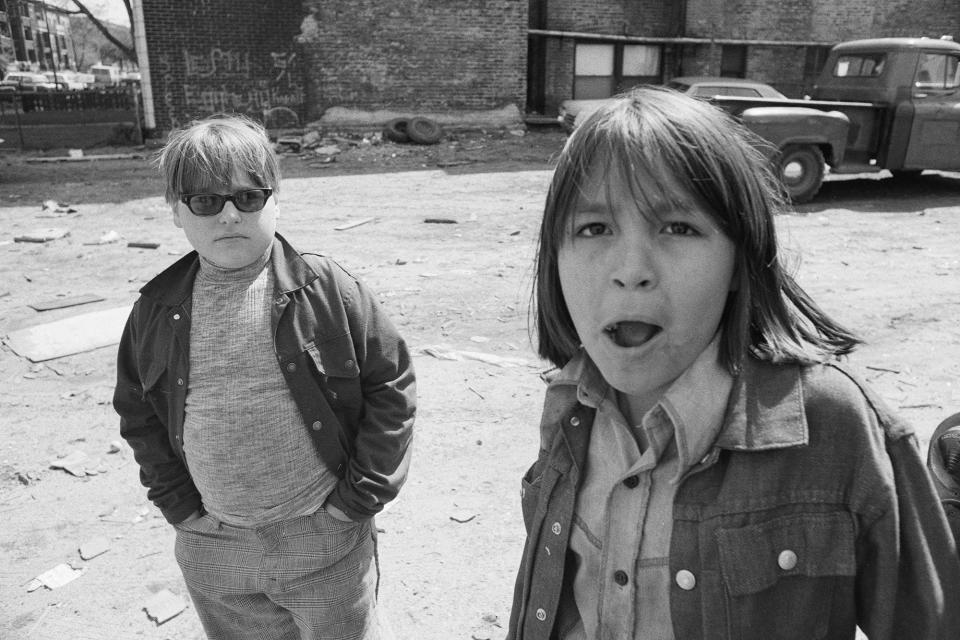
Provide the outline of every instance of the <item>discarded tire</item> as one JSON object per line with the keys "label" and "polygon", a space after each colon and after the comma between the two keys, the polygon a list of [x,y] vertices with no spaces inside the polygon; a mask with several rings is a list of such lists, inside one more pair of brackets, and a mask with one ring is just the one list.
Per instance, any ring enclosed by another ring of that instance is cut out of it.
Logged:
{"label": "discarded tire", "polygon": [[406,132],[410,141],[420,144],[427,145],[437,144],[442,136],[442,130],[439,124],[427,118],[421,117],[413,117],[408,123]]}
{"label": "discarded tire", "polygon": [[394,142],[401,143],[405,143],[410,141],[408,134],[408,126],[410,121],[406,118],[396,118],[387,122],[384,126],[382,132],[383,137]]}

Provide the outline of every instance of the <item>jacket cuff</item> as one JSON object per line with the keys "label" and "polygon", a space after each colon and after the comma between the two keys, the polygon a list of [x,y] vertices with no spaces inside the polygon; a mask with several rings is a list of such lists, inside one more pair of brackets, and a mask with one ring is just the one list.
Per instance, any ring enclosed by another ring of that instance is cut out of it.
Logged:
{"label": "jacket cuff", "polygon": [[161,512],[169,524],[177,524],[183,521],[196,511],[201,511],[202,507],[202,502],[198,495],[182,501],[170,508],[160,508]]}
{"label": "jacket cuff", "polygon": [[328,497],[327,501],[334,506],[339,509],[350,518],[355,521],[363,520],[372,517],[381,511],[384,505],[380,503],[370,506],[358,504],[356,492],[344,480],[340,480]]}

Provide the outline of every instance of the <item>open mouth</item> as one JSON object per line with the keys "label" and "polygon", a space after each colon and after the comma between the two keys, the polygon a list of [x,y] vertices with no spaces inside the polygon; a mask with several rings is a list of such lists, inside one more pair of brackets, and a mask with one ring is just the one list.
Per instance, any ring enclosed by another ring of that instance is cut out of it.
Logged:
{"label": "open mouth", "polygon": [[603,330],[617,346],[628,348],[641,346],[650,340],[663,329],[659,326],[638,321],[624,321],[611,324]]}

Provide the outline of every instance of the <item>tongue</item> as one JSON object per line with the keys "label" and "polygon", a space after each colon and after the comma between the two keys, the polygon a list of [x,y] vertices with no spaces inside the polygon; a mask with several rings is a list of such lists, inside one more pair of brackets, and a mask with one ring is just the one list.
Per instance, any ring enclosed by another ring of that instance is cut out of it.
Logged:
{"label": "tongue", "polygon": [[634,347],[642,345],[655,335],[659,330],[658,326],[640,322],[632,321],[618,323],[617,328],[613,333],[613,338],[616,344],[623,347]]}

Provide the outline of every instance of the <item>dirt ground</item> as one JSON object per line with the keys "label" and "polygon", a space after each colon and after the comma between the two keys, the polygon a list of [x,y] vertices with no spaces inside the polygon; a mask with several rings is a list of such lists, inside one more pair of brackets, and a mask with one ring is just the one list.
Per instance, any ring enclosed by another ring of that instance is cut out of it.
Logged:
{"label": "dirt ground", "polygon": [[[398,639],[502,639],[523,538],[518,479],[537,453],[537,418],[544,388],[527,334],[533,251],[551,160],[564,141],[559,130],[529,131],[528,135],[465,133],[432,147],[346,142],[334,162],[312,153],[284,155],[280,229],[301,248],[330,253],[374,288],[414,350],[420,396],[412,470],[399,499],[378,520],[382,570],[381,595]],[[128,447],[119,443],[118,420],[110,406],[116,347],[110,346],[33,364],[4,344],[0,358],[0,639],[199,639],[203,636],[172,555],[173,530],[146,500]],[[935,174],[904,184],[862,177],[828,181],[817,201],[777,220],[780,234],[800,281],[828,311],[859,330],[868,342],[850,361],[918,431],[924,447],[937,422],[960,409],[960,252],[960,175]],[[47,163],[27,162],[25,156],[0,157],[0,337],[62,319],[130,305],[143,283],[189,248],[159,195],[161,187],[144,148],[129,159]],[[143,608],[165,590],[186,607],[178,616],[158,625]],[[66,562],[80,576],[59,588],[34,587],[36,576]],[[103,297],[103,301],[43,312],[28,306],[83,294]],[[70,235],[44,243],[14,242],[14,238],[49,228],[66,229]],[[60,468],[69,455],[86,457],[72,473]],[[128,242],[157,242],[157,249],[133,248]],[[85,560],[91,548],[100,543],[107,552]],[[42,210],[45,199],[71,206]],[[120,236],[116,242],[97,244],[107,235]]]}

